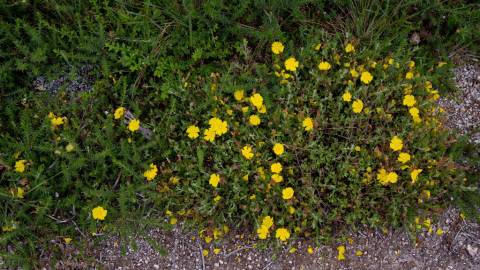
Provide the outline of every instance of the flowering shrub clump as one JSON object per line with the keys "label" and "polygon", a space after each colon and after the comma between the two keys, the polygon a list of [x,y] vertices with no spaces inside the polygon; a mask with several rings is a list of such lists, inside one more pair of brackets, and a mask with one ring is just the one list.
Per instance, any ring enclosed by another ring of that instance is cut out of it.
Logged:
{"label": "flowering shrub clump", "polygon": [[[334,44],[324,44],[300,51],[289,50],[283,43],[276,41],[271,44],[273,66],[260,83],[251,85],[228,74],[213,78],[204,99],[197,100],[184,115],[185,123],[180,129],[188,129],[194,123],[203,123],[210,117],[222,118],[228,128],[220,140],[212,140],[210,145],[192,138],[188,133],[181,139],[185,148],[177,153],[179,161],[169,169],[186,182],[170,191],[170,196],[182,195],[191,205],[182,205],[182,211],[189,209],[206,219],[220,223],[229,222],[253,226],[259,239],[289,240],[291,234],[325,238],[347,227],[342,225],[366,224],[372,226],[389,226],[412,222],[415,215],[426,215],[444,199],[444,195],[461,181],[462,172],[446,154],[446,150],[454,143],[441,123],[442,111],[435,103],[439,96],[429,78],[435,74],[425,74],[418,70],[411,59],[389,55],[382,59],[371,59],[361,55],[352,41],[341,50]],[[201,191],[186,187],[201,186]],[[206,127],[199,132],[209,133]],[[423,199],[427,191],[430,198]],[[221,201],[214,200],[220,195]]]}
{"label": "flowering shrub clump", "polygon": [[[20,238],[30,231],[31,224],[48,224],[53,231],[62,231],[61,239],[71,238],[79,229],[95,236],[116,227],[108,225],[116,220],[131,219],[135,213],[163,215],[171,226],[181,220],[202,226],[201,236],[208,242],[216,240],[234,226],[246,228],[258,239],[284,243],[300,235],[325,240],[359,223],[374,227],[409,225],[416,229],[415,217],[426,221],[438,207],[443,205],[447,196],[464,185],[464,172],[454,163],[452,151],[459,144],[442,125],[442,110],[435,105],[439,95],[435,82],[437,67],[425,71],[404,55],[387,55],[380,59],[369,58],[353,40],[342,46],[333,41],[295,50],[276,40],[267,49],[272,64],[234,63],[232,68],[204,75],[185,76],[167,102],[159,103],[149,86],[127,91],[122,83],[110,78],[98,81],[95,94],[82,94],[68,106],[62,105],[71,101],[61,94],[37,109],[35,101],[28,101],[20,113],[6,113],[10,124],[20,119],[21,124],[0,136],[0,171],[2,196],[8,196],[1,225],[4,233]],[[58,220],[75,221],[75,226],[56,225]],[[342,260],[345,250],[339,248],[338,258]],[[153,136],[143,136],[148,130]]]}

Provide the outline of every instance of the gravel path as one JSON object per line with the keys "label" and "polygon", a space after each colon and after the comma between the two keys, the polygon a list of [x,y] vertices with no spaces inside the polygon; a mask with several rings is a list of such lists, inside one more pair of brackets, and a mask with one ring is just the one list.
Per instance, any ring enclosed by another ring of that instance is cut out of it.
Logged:
{"label": "gravel path", "polygon": [[[281,249],[263,249],[253,247],[253,240],[245,237],[240,232],[230,232],[228,236],[215,243],[207,244],[199,239],[195,233],[182,232],[179,226],[170,231],[155,229],[148,231],[146,235],[132,238],[131,243],[135,243],[136,249],[132,244],[123,246],[119,237],[109,237],[96,244],[89,255],[95,259],[91,263],[79,262],[73,251],[70,256],[65,256],[63,260],[46,268],[65,269],[184,269],[188,270],[193,269],[480,269],[480,224],[465,221],[455,209],[446,210],[436,224],[433,225],[430,233],[425,229],[414,238],[404,230],[384,232],[366,230],[361,233],[352,234],[345,243],[338,243],[346,246],[345,261],[337,261],[337,245],[315,246],[306,240],[298,240]],[[313,246],[313,253],[309,254],[306,249]],[[220,252],[214,255],[214,248],[220,248]],[[440,235],[436,233],[440,227],[444,232]],[[126,247],[124,257],[122,253],[122,246]],[[297,249],[294,253],[290,252],[292,247]],[[359,251],[363,252],[361,256],[355,254]],[[201,254],[208,249],[208,254]]]}
{"label": "gravel path", "polygon": [[455,81],[459,89],[457,95],[452,98],[441,98],[439,101],[439,105],[445,109],[446,113],[445,123],[450,128],[458,130],[461,135],[469,134],[472,142],[480,145],[480,66],[471,64],[468,64],[454,69]]}

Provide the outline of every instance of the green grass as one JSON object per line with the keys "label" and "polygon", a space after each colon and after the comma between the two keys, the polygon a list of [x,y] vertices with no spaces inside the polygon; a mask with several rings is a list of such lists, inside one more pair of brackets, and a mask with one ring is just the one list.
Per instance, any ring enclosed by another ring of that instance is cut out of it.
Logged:
{"label": "green grass", "polygon": [[[439,68],[438,61],[447,61],[448,52],[462,48],[478,55],[478,4],[461,1],[341,1],[334,4],[324,1],[277,1],[104,1],[43,1],[41,5],[28,2],[8,1],[0,4],[0,41],[2,45],[0,75],[0,225],[5,228],[0,234],[0,254],[8,264],[38,267],[38,247],[45,247],[49,241],[72,237],[76,245],[93,233],[119,233],[126,236],[142,223],[149,223],[161,216],[171,223],[174,218],[203,229],[202,237],[212,236],[226,226],[245,225],[255,234],[267,214],[275,220],[268,244],[277,244],[274,229],[285,227],[295,237],[308,237],[320,241],[336,240],[346,230],[364,224],[373,227],[409,227],[416,216],[431,217],[436,209],[448,206],[451,195],[468,215],[478,202],[476,172],[455,166],[455,161],[479,162],[474,148],[465,141],[453,139],[450,133],[435,123],[433,95],[423,87],[428,80],[443,94],[452,91],[449,64]],[[56,94],[35,90],[31,83],[41,75],[49,81],[65,76],[74,80],[78,71],[87,64],[94,66],[90,74],[95,81],[91,92],[72,94],[65,86]],[[149,140],[112,116],[119,106],[127,108],[154,134]],[[411,156],[410,168],[402,169],[388,145],[393,135],[401,136]],[[402,100],[408,84],[412,86],[425,126],[414,125]],[[228,132],[211,143],[202,139],[209,120],[215,116],[228,122]],[[262,94],[267,113],[259,113],[247,100],[235,101],[233,92],[243,88],[246,97],[256,93]],[[285,83],[275,73],[284,70],[284,60],[294,56],[301,64]],[[381,167],[399,174],[398,183],[385,186],[378,183],[376,176]],[[365,103],[362,114],[353,114],[350,103],[340,99],[346,90]],[[362,73],[362,67],[374,75],[373,82],[367,85],[351,77],[350,68]],[[283,183],[271,182],[270,165],[276,161],[283,165]],[[92,220],[91,209],[100,205],[109,211],[105,221]],[[153,181],[146,181],[143,174],[153,162],[160,170]],[[409,169],[424,168],[417,186],[410,183]],[[192,124],[201,128],[200,136],[192,141],[184,131]],[[271,55],[272,41],[281,41],[286,48],[281,55]],[[288,186],[295,188],[294,200],[281,199],[282,189]],[[278,157],[270,151],[276,141],[285,144],[285,153]],[[303,130],[301,121],[310,116],[315,123],[313,133]],[[247,161],[239,150],[249,144],[256,155]],[[63,125],[53,128],[49,112],[65,118]],[[217,189],[210,186],[207,179],[216,172],[222,179]],[[263,122],[256,128],[248,124],[248,117],[255,112]],[[332,69],[325,73],[316,68],[320,60],[332,63]],[[421,32],[422,41],[417,46],[409,42],[410,34]],[[26,171],[15,172],[15,161],[26,160]],[[351,41],[356,49],[354,54],[345,53],[344,46]],[[410,69],[417,75],[410,81],[404,77]],[[7,246],[14,247],[15,254],[7,253]],[[382,67],[392,57],[396,63]],[[416,62],[414,69],[408,67],[410,59]],[[21,199],[17,188],[22,188],[25,193]],[[67,145],[73,145],[74,151],[67,151]],[[425,190],[430,191],[430,199],[426,199]],[[170,226],[163,222],[152,226]],[[242,179],[248,173],[248,182]]]}

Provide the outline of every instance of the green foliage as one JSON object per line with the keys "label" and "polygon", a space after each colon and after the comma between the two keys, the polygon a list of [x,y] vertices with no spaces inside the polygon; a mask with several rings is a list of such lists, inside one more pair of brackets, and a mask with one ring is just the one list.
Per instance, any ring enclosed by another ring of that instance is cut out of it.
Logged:
{"label": "green foliage", "polygon": [[480,4],[475,1],[447,1],[437,0],[419,1],[415,0],[399,1],[390,0],[386,1],[355,0],[353,1],[339,1],[333,11],[341,18],[334,23],[328,22],[326,28],[333,32],[339,31],[344,33],[347,37],[351,36],[359,39],[361,43],[365,43],[369,46],[374,47],[376,52],[380,53],[391,50],[393,47],[402,48],[412,41],[412,35],[418,35],[419,47],[418,45],[419,54],[426,56],[428,60],[433,62],[439,59],[447,59],[449,54],[458,49],[470,50],[475,57],[479,58],[478,44],[480,36],[477,30],[480,26]]}
{"label": "green foliage", "polygon": [[[442,92],[449,91],[448,66],[437,68],[438,58],[430,52],[443,54],[458,44],[472,49],[477,37],[478,16],[473,3],[462,2],[456,8],[450,1],[350,1],[331,3],[307,0],[235,1],[46,1],[40,4],[34,1],[5,1],[0,4],[0,62],[0,227],[0,256],[10,264],[37,267],[36,261],[26,262],[23,258],[37,258],[39,247],[47,247],[51,240],[62,242],[64,237],[71,237],[76,245],[87,235],[117,232],[125,236],[141,226],[163,226],[177,218],[186,222],[186,226],[205,228],[204,236],[227,231],[226,226],[246,226],[255,232],[265,214],[274,217],[275,228],[287,227],[294,237],[308,235],[318,240],[330,240],[349,228],[364,224],[375,227],[410,225],[416,215],[427,216],[453,196],[466,213],[474,213],[470,204],[478,205],[477,172],[456,166],[454,162],[479,162],[469,143],[453,140],[444,129],[434,130],[436,124],[414,125],[401,101],[408,83],[404,79],[408,61],[415,58],[417,75],[412,83],[423,121],[434,118],[432,96],[422,86],[427,79]],[[32,83],[39,75],[50,81],[65,77],[70,78],[86,64],[92,64],[95,81],[90,92],[72,92],[65,84],[55,93],[33,90]],[[411,164],[424,169],[417,186],[410,184],[408,169],[402,169],[387,144],[394,134],[401,136],[412,155]],[[248,101],[234,101],[233,91],[244,88],[246,94],[261,93],[268,113],[260,115],[262,123],[257,128],[248,125],[248,116],[256,110]],[[127,121],[114,119],[114,111],[120,106],[127,108],[153,134],[150,139],[127,129]],[[211,143],[203,141],[203,133],[214,115],[228,122],[228,132]],[[381,167],[398,172],[399,180],[395,185],[381,186],[375,177]],[[362,114],[352,114],[351,105],[340,99],[346,89],[365,104]],[[364,85],[350,76],[350,67],[361,71],[361,65],[375,76],[371,85]],[[286,54],[295,56],[301,66],[287,78],[281,76]],[[426,40],[413,48],[408,43],[409,34],[425,29],[430,33]],[[275,161],[282,163],[284,182],[271,182],[270,164]],[[105,221],[93,221],[91,211],[95,206],[102,206],[109,211]],[[160,170],[154,181],[146,181],[143,174],[153,162]],[[283,55],[271,57],[271,43],[278,40],[286,46]],[[201,127],[200,137],[192,141],[184,132],[190,124]],[[301,121],[308,116],[315,120],[314,132],[304,132]],[[286,152],[279,158],[270,151],[274,142],[284,143]],[[294,200],[282,200],[281,190],[288,185],[295,189]],[[253,146],[255,157],[246,161],[240,150],[247,144]],[[329,61],[333,67],[328,73],[321,73],[316,66],[320,60]],[[208,184],[211,173],[218,173],[222,180],[216,190]],[[355,55],[346,54],[343,50],[346,41],[356,44]],[[65,120],[63,124],[53,128],[49,112]],[[14,171],[17,160],[26,160],[26,169],[22,173]],[[388,58],[395,58],[395,64],[382,68]],[[6,246],[14,247],[15,254],[6,252]],[[431,199],[425,199],[424,190],[429,190]],[[314,50],[318,43],[323,44],[321,50]]]}

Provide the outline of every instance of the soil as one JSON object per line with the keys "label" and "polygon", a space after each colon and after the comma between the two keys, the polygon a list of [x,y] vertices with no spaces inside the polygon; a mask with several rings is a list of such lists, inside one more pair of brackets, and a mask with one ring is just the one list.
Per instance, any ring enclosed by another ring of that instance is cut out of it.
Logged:
{"label": "soil", "polygon": [[[280,249],[266,249],[254,248],[253,239],[248,239],[241,233],[231,232],[217,243],[201,241],[195,233],[182,232],[180,224],[171,231],[156,229],[151,230],[144,236],[132,236],[129,245],[124,245],[118,236],[109,236],[91,247],[88,256],[95,259],[91,262],[79,261],[77,252],[71,252],[53,265],[46,261],[45,268],[66,269],[194,269],[389,269],[480,269],[480,225],[463,219],[457,210],[449,209],[443,213],[438,222],[433,225],[430,233],[425,229],[413,238],[404,230],[384,232],[366,230],[359,233],[352,233],[347,242],[333,245],[316,246],[304,239],[299,239]],[[341,261],[337,259],[337,246],[341,244],[346,246],[345,260]],[[314,249],[312,255],[307,252],[309,245]],[[213,248],[220,248],[220,253],[214,254]],[[439,227],[444,231],[441,235],[436,233]],[[361,256],[356,255],[357,250],[363,252]],[[122,246],[127,248],[122,256]],[[290,252],[292,247],[296,248],[295,253]],[[208,250],[208,255],[202,254],[204,250]]]}

